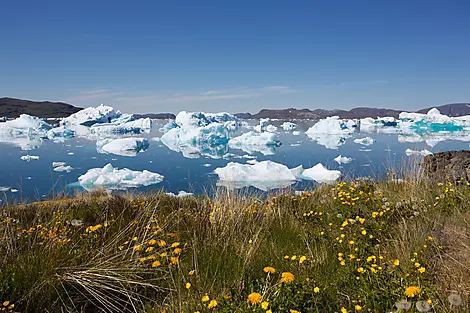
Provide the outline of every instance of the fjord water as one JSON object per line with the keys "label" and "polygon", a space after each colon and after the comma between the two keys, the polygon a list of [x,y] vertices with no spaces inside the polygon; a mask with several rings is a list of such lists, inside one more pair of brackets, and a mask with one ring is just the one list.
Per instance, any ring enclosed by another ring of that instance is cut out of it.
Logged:
{"label": "fjord water", "polygon": [[[244,151],[226,148],[224,152],[232,154],[223,158],[214,158],[202,156],[198,158],[186,158],[182,153],[173,151],[160,142],[151,139],[163,135],[158,129],[167,122],[156,120],[151,133],[138,135],[149,139],[149,148],[133,157],[129,157],[110,154],[97,153],[96,141],[77,137],[57,143],[47,140],[36,143],[32,150],[23,150],[15,144],[0,143],[0,150],[3,157],[0,160],[0,186],[10,187],[18,192],[6,191],[2,194],[2,200],[20,199],[24,201],[40,200],[60,192],[70,193],[81,189],[77,182],[79,176],[85,174],[89,168],[100,168],[109,163],[118,168],[128,168],[134,170],[147,170],[161,174],[166,178],[162,183],[140,188],[137,190],[156,189],[163,189],[167,192],[176,193],[181,190],[197,193],[212,192],[217,184],[217,176],[212,173],[215,168],[224,167],[229,162],[247,163],[248,159],[240,157],[248,154]],[[409,148],[415,150],[427,149],[433,152],[463,149],[468,148],[468,142],[449,140],[438,142],[431,142],[431,147],[423,141],[417,142],[403,142],[397,134],[365,133],[356,132],[336,149],[328,148],[313,141],[305,135],[305,130],[315,122],[298,123],[300,134],[294,135],[279,128],[278,139],[282,142],[281,146],[273,148],[273,155],[264,155],[260,153],[252,153],[258,161],[269,160],[286,165],[291,168],[301,165],[306,169],[321,162],[329,169],[338,169],[347,177],[353,178],[366,176],[381,179],[390,168],[400,170],[409,165],[411,159],[420,159],[420,156],[405,156],[405,150]],[[65,162],[74,168],[69,172],[55,172],[52,166],[52,162]],[[368,147],[354,142],[354,139],[371,136],[375,142]],[[353,158],[351,163],[339,165],[333,159],[339,155]],[[300,190],[307,188],[314,183],[303,181],[295,183],[291,187]],[[27,155],[40,156],[39,160],[23,161],[20,157]],[[256,125],[257,120],[250,123]],[[272,122],[276,125],[282,122]]]}

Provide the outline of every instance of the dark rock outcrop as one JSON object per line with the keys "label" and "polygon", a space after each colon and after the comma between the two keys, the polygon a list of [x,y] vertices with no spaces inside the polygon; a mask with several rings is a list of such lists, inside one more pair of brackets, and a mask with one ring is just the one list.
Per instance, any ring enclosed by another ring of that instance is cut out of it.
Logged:
{"label": "dark rock outcrop", "polygon": [[461,150],[459,151],[454,151],[440,152],[433,155],[425,156],[422,165],[425,176],[435,181],[452,181],[461,179],[470,180],[470,150]]}
{"label": "dark rock outcrop", "polygon": [[49,117],[53,118],[66,117],[81,110],[82,108],[75,107],[69,104],[60,102],[53,102],[45,101],[41,102],[26,100],[11,98],[0,98],[0,117],[5,116],[10,118],[14,118],[19,117],[20,114],[27,114],[39,117]]}

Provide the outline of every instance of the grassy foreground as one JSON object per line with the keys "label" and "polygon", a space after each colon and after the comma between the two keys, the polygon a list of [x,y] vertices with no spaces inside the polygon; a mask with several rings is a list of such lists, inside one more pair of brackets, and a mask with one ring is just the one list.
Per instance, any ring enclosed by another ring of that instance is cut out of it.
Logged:
{"label": "grassy foreground", "polygon": [[387,183],[358,182],[319,187],[301,195],[281,194],[264,199],[221,192],[216,197],[174,198],[159,194],[130,194],[126,196],[109,196],[105,193],[79,195],[74,198],[2,207],[0,253],[0,310],[14,312],[288,312],[468,312],[470,285],[470,188],[467,183],[428,184],[423,182]]}

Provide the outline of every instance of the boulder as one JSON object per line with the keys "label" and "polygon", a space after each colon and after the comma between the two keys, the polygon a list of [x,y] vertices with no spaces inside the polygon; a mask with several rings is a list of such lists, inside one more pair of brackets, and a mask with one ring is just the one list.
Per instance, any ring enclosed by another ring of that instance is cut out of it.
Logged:
{"label": "boulder", "polygon": [[425,156],[422,166],[425,176],[436,181],[454,181],[460,179],[470,180],[470,150],[461,150],[459,151],[454,151],[440,152],[433,155]]}

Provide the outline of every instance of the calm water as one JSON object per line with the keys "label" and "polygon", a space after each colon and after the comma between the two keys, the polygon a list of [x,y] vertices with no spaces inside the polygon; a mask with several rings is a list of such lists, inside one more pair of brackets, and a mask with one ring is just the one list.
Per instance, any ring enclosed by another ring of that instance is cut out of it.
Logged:
{"label": "calm water", "polygon": [[[127,157],[109,154],[101,154],[97,152],[96,141],[78,138],[73,138],[61,143],[45,141],[35,143],[36,148],[25,151],[16,145],[0,143],[1,156],[0,163],[0,186],[6,186],[19,190],[2,192],[2,199],[39,200],[61,191],[71,192],[80,188],[77,183],[77,178],[91,168],[102,167],[110,162],[115,167],[136,170],[147,170],[164,175],[165,179],[162,183],[138,189],[142,190],[156,188],[176,193],[181,190],[198,193],[213,189],[217,181],[217,176],[211,173],[215,168],[225,166],[229,161],[246,163],[247,159],[236,157],[248,154],[240,150],[226,148],[227,152],[237,155],[230,159],[218,159],[202,156],[198,158],[185,158],[181,153],[172,151],[160,142],[150,140],[152,138],[161,136],[159,129],[167,121],[155,121],[152,133],[138,136],[149,138],[149,149],[133,157]],[[438,142],[428,141],[432,146],[423,141],[419,142],[400,142],[398,134],[372,134],[356,133],[336,149],[329,149],[309,139],[304,132],[312,123],[299,124],[300,135],[296,136],[279,128],[278,139],[282,142],[282,146],[276,148],[273,155],[266,156],[259,153],[254,153],[258,161],[271,160],[292,167],[302,165],[305,169],[320,162],[330,169],[338,169],[348,177],[369,176],[376,178],[382,177],[388,168],[402,168],[411,157],[407,157],[404,152],[408,148],[415,150],[427,149],[433,152],[460,149],[468,149],[468,142],[452,140]],[[70,172],[54,172],[51,163],[55,161],[62,161],[75,168]],[[375,140],[374,144],[367,147],[354,143],[354,139],[369,136]],[[338,165],[333,159],[340,154],[354,159],[350,164]],[[293,187],[300,190],[313,184],[305,181],[296,183]],[[25,155],[40,156],[39,160],[24,161],[19,158]],[[273,122],[274,126],[281,123]]]}

